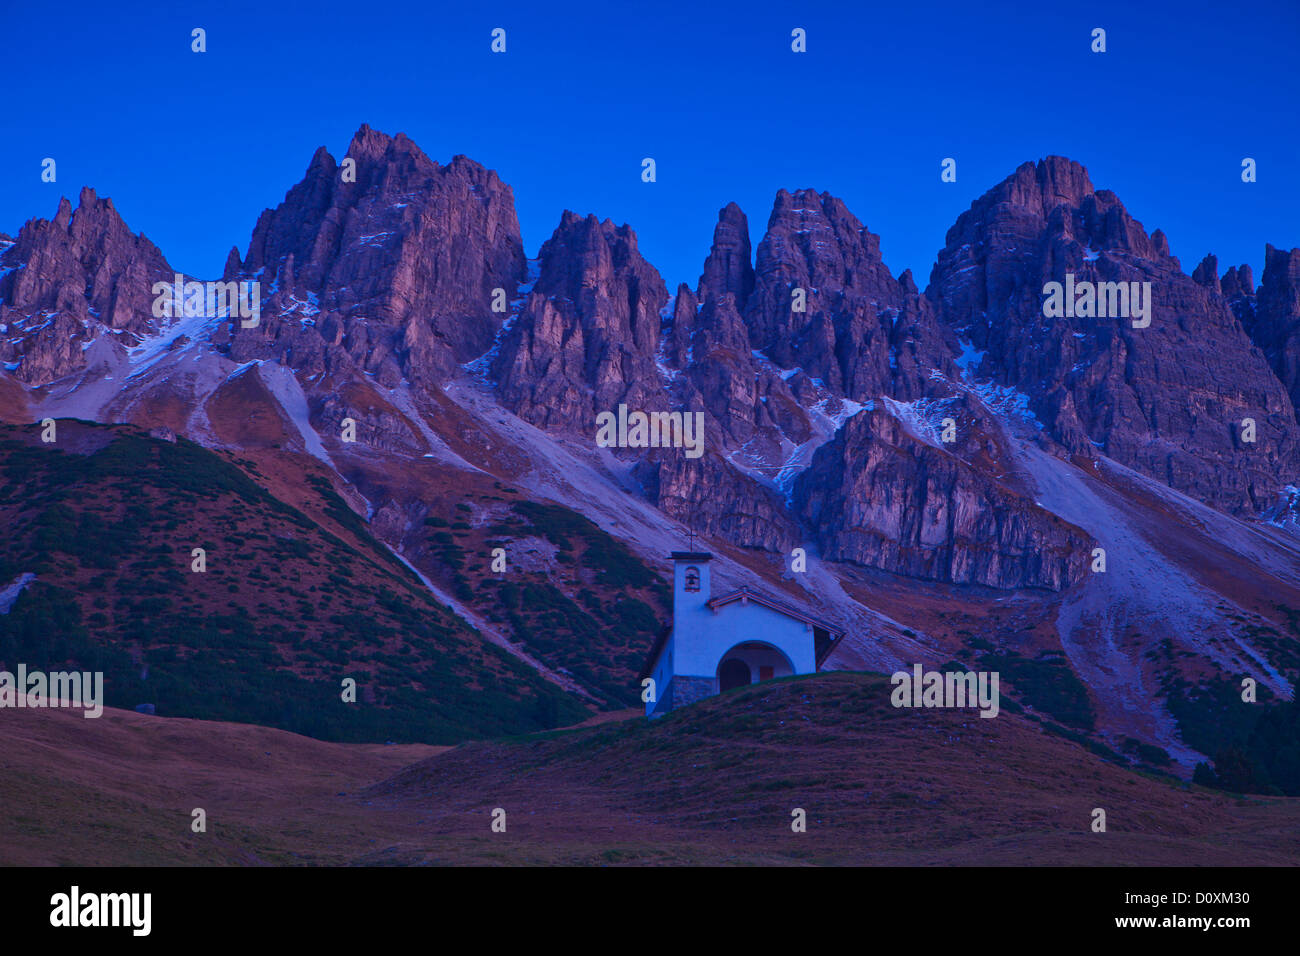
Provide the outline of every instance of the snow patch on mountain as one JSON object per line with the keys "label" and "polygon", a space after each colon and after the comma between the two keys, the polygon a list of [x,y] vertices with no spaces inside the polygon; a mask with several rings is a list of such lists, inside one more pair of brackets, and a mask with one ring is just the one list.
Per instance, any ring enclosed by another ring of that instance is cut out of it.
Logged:
{"label": "snow patch on mountain", "polygon": [[976,351],[973,344],[963,339],[958,339],[961,350],[958,356],[954,359],[954,363],[961,371],[963,379],[969,381],[973,380],[977,370],[988,352]]}
{"label": "snow patch on mountain", "polygon": [[12,582],[0,590],[0,614],[7,614],[11,609],[23,591],[33,582],[37,579],[35,573],[27,572],[18,575]]}
{"label": "snow patch on mountain", "polygon": [[909,403],[900,402],[886,396],[882,396],[884,407],[902,424],[909,435],[918,440],[937,449],[945,450],[942,442],[943,420],[948,417],[952,406],[956,403],[956,399],[920,399]]}
{"label": "snow patch on mountain", "polygon": [[190,317],[183,317],[153,335],[142,337],[136,345],[128,351],[131,368],[129,377],[137,377],[150,369],[166,354],[178,345],[181,338],[185,337],[192,341],[207,339],[219,323],[227,320],[220,317],[199,315]]}
{"label": "snow patch on mountain", "polygon": [[307,398],[295,374],[290,368],[276,364],[266,364],[257,360],[257,371],[263,383],[275,398],[297,430],[307,451],[337,472],[336,466],[311,423]]}
{"label": "snow patch on mountain", "polygon": [[102,336],[95,340],[84,354],[86,363],[84,368],[51,384],[44,390],[42,399],[35,404],[35,410],[39,417],[68,417],[89,420],[121,420],[101,415],[102,409],[119,396],[132,368],[127,352],[113,340]]}
{"label": "snow patch on mountain", "polygon": [[492,345],[486,353],[464,364],[460,367],[486,385],[495,385],[490,376],[491,365],[499,353],[502,341],[518,319],[540,276],[541,259],[527,259],[525,280],[517,287],[515,298],[509,302],[509,309],[501,327],[496,332]]}
{"label": "snow patch on mountain", "polygon": [[1295,485],[1286,485],[1280,493],[1278,501],[1262,514],[1262,519],[1271,525],[1293,534],[1300,536],[1300,488]]}
{"label": "snow patch on mountain", "polygon": [[1009,424],[1026,428],[1033,432],[1041,431],[1044,427],[1032,410],[1029,397],[1013,387],[998,385],[991,381],[975,383],[969,382],[962,386],[967,391],[977,397],[989,410]]}
{"label": "snow patch on mountain", "polygon": [[[679,370],[671,368],[667,363],[667,350],[669,343],[669,335],[662,335],[658,343],[655,354],[655,363],[662,379],[666,385],[670,385],[680,374]],[[664,313],[668,313],[667,318],[671,318],[670,306],[665,306],[665,310],[661,310],[661,320],[665,318]]]}
{"label": "snow patch on mountain", "polygon": [[874,402],[859,403],[846,398],[827,398],[813,404],[807,410],[814,432],[813,437],[794,448],[779,467],[772,484],[790,508],[794,481],[809,466],[816,451],[834,436],[844,423],[861,411],[874,409]]}

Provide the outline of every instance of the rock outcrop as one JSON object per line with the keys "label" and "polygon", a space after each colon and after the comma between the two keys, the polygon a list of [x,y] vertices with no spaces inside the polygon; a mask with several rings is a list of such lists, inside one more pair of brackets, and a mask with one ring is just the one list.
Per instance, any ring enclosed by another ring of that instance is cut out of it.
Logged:
{"label": "rock outcrop", "polygon": [[304,178],[275,210],[266,210],[258,220],[238,274],[263,281],[269,316],[257,329],[235,329],[232,356],[240,360],[271,357],[300,369],[331,370],[352,365],[389,386],[402,379],[425,385],[434,384],[488,350],[527,271],[511,190],[493,172],[460,155],[444,167],[431,160],[403,134],[391,137],[362,125],[340,164],[323,147],[317,150]]}
{"label": "rock outcrop", "polygon": [[540,273],[513,324],[503,334],[490,367],[503,403],[522,418],[541,427],[564,429],[595,436],[595,417],[602,412],[615,412],[621,403],[633,410],[667,409],[668,403],[656,361],[662,312],[669,297],[660,274],[640,254],[635,233],[628,227],[565,211],[556,230],[540,251]]}
{"label": "rock outcrop", "polygon": [[703,408],[707,413],[715,446],[741,450],[747,458],[765,459],[778,454],[783,438],[801,443],[811,433],[808,418],[776,366],[755,349],[744,313],[755,285],[747,218],[734,202],[720,211],[711,249],[694,293],[685,284],[679,288],[664,349],[666,362],[674,370],[673,385],[682,406]]}
{"label": "rock outcrop", "polygon": [[715,451],[708,450],[698,459],[687,458],[679,453],[654,453],[637,464],[633,472],[643,484],[646,496],[656,507],[698,533],[717,537],[743,547],[785,553],[801,541],[802,533],[780,497],[769,488],[739,471]]}
{"label": "rock outcrop", "polygon": [[1242,311],[1244,324],[1251,338],[1259,347],[1290,396],[1293,406],[1300,407],[1300,248],[1281,250],[1267,244],[1262,283],[1256,295],[1251,296],[1243,289],[1239,299],[1245,307]]}
{"label": "rock outcrop", "polygon": [[[973,349],[972,373],[1022,391],[1055,439],[1079,455],[1098,447],[1115,460],[1226,510],[1253,513],[1273,501],[1284,480],[1300,468],[1293,403],[1203,268],[1197,280],[1184,274],[1159,229],[1149,235],[1111,192],[1094,189],[1082,165],[1052,156],[1035,164],[1027,163],[975,202],[949,232],[927,290],[945,322]],[[1046,317],[1044,285],[1072,277],[1074,283],[1150,283],[1150,325],[1136,328],[1131,317]],[[1254,421],[1254,442],[1250,441],[1247,420]]]}
{"label": "rock outcrop", "polygon": [[[1036,505],[1032,498],[930,440],[883,403],[854,414],[832,440],[817,451],[809,468],[794,484],[794,505],[807,527],[814,530],[825,559],[847,561],[913,577],[1002,588],[1042,587],[1060,591],[1085,574],[1092,545],[1085,533]],[[968,446],[966,455],[977,458],[983,450]],[[975,429],[963,428],[962,434],[975,435]]]}
{"label": "rock outcrop", "polygon": [[839,395],[860,401],[882,394],[911,398],[925,393],[930,369],[951,370],[951,349],[934,317],[930,303],[920,296],[909,272],[895,279],[881,260],[879,240],[834,196],[809,190],[781,191],[777,194],[767,231],[757,250],[755,288],[744,309],[753,347],[784,369],[798,368]]}
{"label": "rock outcrop", "polygon": [[34,219],[25,224],[13,241],[0,244],[0,361],[10,373],[27,385],[42,385],[85,367],[84,348],[108,328],[124,335],[127,346],[158,328],[158,320],[153,316],[154,282],[173,282],[174,272],[156,246],[142,234],[133,234],[119,215],[111,199],[98,197],[92,188],[82,188],[75,212],[67,198],[61,199],[54,220]]}

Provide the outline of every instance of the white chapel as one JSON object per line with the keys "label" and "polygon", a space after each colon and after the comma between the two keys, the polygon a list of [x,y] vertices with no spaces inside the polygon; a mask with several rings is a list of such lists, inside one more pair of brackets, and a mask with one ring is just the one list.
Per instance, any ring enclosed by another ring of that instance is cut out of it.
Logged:
{"label": "white chapel", "polygon": [[673,621],[659,634],[639,679],[644,688],[646,678],[653,679],[653,699],[646,701],[646,715],[653,718],[685,704],[741,686],[779,677],[815,673],[831,648],[843,637],[844,631],[786,604],[745,588],[712,598],[710,586],[709,552],[674,552]]}

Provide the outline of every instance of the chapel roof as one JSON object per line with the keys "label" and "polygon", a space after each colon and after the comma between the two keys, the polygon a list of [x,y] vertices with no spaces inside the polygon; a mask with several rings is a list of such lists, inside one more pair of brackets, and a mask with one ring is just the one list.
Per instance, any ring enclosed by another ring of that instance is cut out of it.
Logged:
{"label": "chapel roof", "polygon": [[[844,629],[822,619],[811,616],[790,605],[753,590],[745,585],[736,590],[709,600],[705,605],[716,612],[722,607],[735,602],[752,601],[787,616],[805,623],[814,628],[826,630],[830,633],[831,639],[827,646],[817,658],[817,664],[820,664],[846,633]],[[672,632],[672,623],[662,628],[654,642],[638,677],[638,683],[650,676]]]}
{"label": "chapel roof", "polygon": [[752,590],[745,585],[736,590],[709,600],[706,605],[712,610],[717,611],[720,607],[739,601],[751,601],[818,628],[826,630],[838,636],[844,636],[844,629],[824,620],[809,615],[790,605]]}

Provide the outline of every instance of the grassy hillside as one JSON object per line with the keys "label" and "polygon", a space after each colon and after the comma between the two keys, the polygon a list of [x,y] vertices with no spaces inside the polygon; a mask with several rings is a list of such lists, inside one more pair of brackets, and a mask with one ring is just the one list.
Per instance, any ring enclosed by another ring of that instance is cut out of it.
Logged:
{"label": "grassy hillside", "polygon": [[[344,863],[371,848],[385,833],[383,814],[363,815],[349,794],[378,778],[439,750],[430,746],[331,743],[255,725],[147,716],[108,708],[100,719],[88,720],[70,710],[6,710],[0,751],[0,865],[291,865]],[[206,811],[208,832],[197,834],[190,827],[194,808]]]}
{"label": "grassy hillside", "polygon": [[[9,711],[0,751],[0,863],[424,864],[806,864],[1294,865],[1300,861],[1300,799],[1233,796],[1119,766],[1023,717],[1006,712],[991,721],[968,711],[891,708],[884,676],[825,674],[740,689],[649,722],[638,717],[446,749],[326,743],[257,726],[156,718],[112,710],[95,722],[68,711]],[[195,806],[207,811],[209,832],[195,835],[188,826]],[[507,832],[492,833],[489,822],[496,807],[507,811]],[[807,811],[807,833],[791,832],[793,808]],[[1091,832],[1093,809],[1107,811],[1107,832]]]}
{"label": "grassy hillside", "polygon": [[[659,630],[670,617],[670,593],[664,580],[627,547],[584,516],[556,503],[529,500],[515,489],[499,485],[477,488],[466,482],[444,496],[426,495],[428,514],[408,536],[405,551],[438,584],[501,630],[512,642],[543,663],[572,677],[605,708],[624,708],[639,702],[640,689],[635,679]],[[491,556],[498,547],[506,553],[507,571],[493,572]]]}
{"label": "grassy hillside", "polygon": [[[588,713],[577,701],[480,637],[433,599],[414,575],[383,546],[321,476],[306,476],[302,490],[320,521],[271,494],[257,480],[254,466],[182,439],[174,443],[155,439],[132,427],[60,421],[57,443],[43,444],[37,426],[0,428],[0,519],[7,533],[0,559],[0,585],[28,572],[38,576],[0,621],[0,664],[46,670],[74,667],[105,672],[107,703],[120,708],[152,703],[160,715],[254,722],[331,740],[447,743],[483,735],[522,732],[572,723]],[[359,685],[356,704],[343,703],[341,682],[350,676]],[[192,548],[206,550],[206,572],[192,571]]]}
{"label": "grassy hillside", "polygon": [[[364,794],[378,807],[427,814],[433,837],[390,848],[376,860],[411,863],[490,859],[505,862],[738,862],[941,864],[1291,864],[1300,863],[1300,799],[1235,798],[1133,767],[1046,723],[1007,711],[995,719],[979,718],[973,710],[898,710],[889,704],[890,685],[884,676],[838,673],[782,680],[726,693],[651,722],[639,719],[512,740],[469,743],[405,769]],[[485,823],[495,806],[513,815],[509,838],[492,838]],[[791,811],[806,810],[807,833],[791,832]],[[1107,832],[1091,832],[1094,808],[1107,811]]]}

